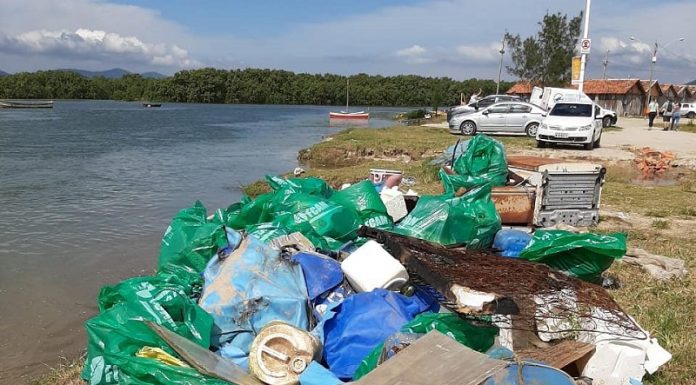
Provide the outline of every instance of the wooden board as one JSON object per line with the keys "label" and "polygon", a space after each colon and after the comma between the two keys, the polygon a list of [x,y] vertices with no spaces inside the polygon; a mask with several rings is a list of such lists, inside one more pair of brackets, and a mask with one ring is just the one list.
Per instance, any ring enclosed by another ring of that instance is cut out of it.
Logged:
{"label": "wooden board", "polygon": [[538,348],[521,350],[516,352],[517,356],[523,359],[537,360],[556,368],[561,369],[584,358],[595,351],[594,345],[572,340],[567,340],[546,348]]}
{"label": "wooden board", "polygon": [[432,331],[393,357],[359,380],[355,384],[364,385],[477,385],[486,379],[507,366],[506,362],[494,359],[473,350],[436,331]]}

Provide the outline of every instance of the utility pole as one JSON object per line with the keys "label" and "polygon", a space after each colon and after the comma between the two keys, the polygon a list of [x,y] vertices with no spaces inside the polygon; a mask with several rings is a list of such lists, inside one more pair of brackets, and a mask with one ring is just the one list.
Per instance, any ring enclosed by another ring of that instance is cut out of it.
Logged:
{"label": "utility pole", "polygon": [[[589,34],[589,20],[590,14],[591,0],[586,0],[586,5],[584,15],[584,24],[583,39],[587,39]],[[578,89],[581,94],[583,93],[584,80],[586,63],[587,58],[587,54],[581,54],[581,62],[579,84]]]}
{"label": "utility pole", "polygon": [[500,86],[502,71],[502,67],[505,50],[504,51],[505,45],[505,35],[504,35],[501,41],[501,48],[499,52],[501,56],[500,59],[499,67],[498,82],[497,80],[496,95],[498,95],[499,94]]}
{"label": "utility pole", "polygon": [[603,79],[605,79],[606,81],[607,75],[607,67],[609,63],[608,58],[608,56],[610,51],[608,48],[606,51],[605,58],[603,62],[604,71],[603,72]]}
{"label": "utility pole", "polygon": [[652,97],[652,81],[657,57],[658,45],[657,40],[654,44],[654,48],[653,53],[651,59],[650,75],[648,85],[648,97],[646,98],[646,102],[645,109],[648,109],[648,106]]}

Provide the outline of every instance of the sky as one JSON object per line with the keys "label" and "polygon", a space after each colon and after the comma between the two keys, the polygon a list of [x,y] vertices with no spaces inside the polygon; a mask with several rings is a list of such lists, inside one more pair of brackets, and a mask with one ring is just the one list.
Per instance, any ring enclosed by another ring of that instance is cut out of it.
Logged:
{"label": "sky", "polygon": [[[309,73],[358,74],[443,76],[461,80],[470,78],[497,79],[500,41],[505,31],[526,37],[537,33],[539,22],[547,12],[577,15],[584,9],[585,0],[260,0],[252,1],[222,0],[0,0],[0,71],[15,72],[62,68],[102,70],[118,67],[135,72],[155,71],[169,75],[183,69],[213,67],[226,69],[247,68],[270,68]],[[588,61],[587,78],[603,78],[605,56],[608,49],[607,78],[649,78],[651,50],[659,43],[654,77],[662,82],[682,83],[696,79],[696,0],[594,0],[591,7],[589,36],[593,42]],[[504,56],[504,65],[512,65],[508,51]],[[505,81],[517,79],[502,70]]]}

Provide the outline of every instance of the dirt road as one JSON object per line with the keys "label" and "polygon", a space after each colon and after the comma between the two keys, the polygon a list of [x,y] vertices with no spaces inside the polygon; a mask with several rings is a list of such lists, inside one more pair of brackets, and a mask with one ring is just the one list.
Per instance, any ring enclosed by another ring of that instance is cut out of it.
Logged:
{"label": "dirt road", "polygon": [[[603,133],[601,142],[601,148],[597,148],[591,151],[583,151],[580,147],[568,146],[556,147],[549,149],[522,150],[521,154],[537,155],[541,154],[553,157],[570,158],[576,157],[581,158],[609,160],[632,160],[634,156],[634,150],[644,147],[650,147],[664,151],[672,151],[677,157],[675,164],[691,167],[696,167],[696,134],[678,131],[661,131],[661,121],[655,120],[656,127],[649,131],[647,120],[636,118],[620,118],[617,125],[618,130],[614,129]],[[426,125],[432,127],[447,128],[447,122],[439,124]],[[682,125],[688,123],[688,119],[682,119]]]}

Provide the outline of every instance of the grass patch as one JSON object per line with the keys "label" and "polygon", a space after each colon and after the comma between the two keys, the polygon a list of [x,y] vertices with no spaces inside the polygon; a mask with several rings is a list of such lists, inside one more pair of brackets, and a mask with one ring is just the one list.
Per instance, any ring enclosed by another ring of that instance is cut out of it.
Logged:
{"label": "grass patch", "polygon": [[34,380],[27,382],[26,385],[83,385],[86,383],[79,377],[83,367],[85,357],[84,355],[74,360],[69,360],[62,358],[61,362],[55,367],[51,369],[49,373]]}
{"label": "grass patch", "polygon": [[267,183],[263,180],[259,180],[249,184],[242,186],[242,192],[247,195],[253,198],[257,196],[271,191]]}
{"label": "grass patch", "polygon": [[601,130],[604,132],[618,132],[623,130],[623,127],[615,126],[609,126],[611,127],[606,127]]}
{"label": "grass patch", "polygon": [[632,162],[623,162],[608,165],[602,195],[602,204],[607,204],[621,211],[630,212],[635,212],[658,218],[682,215],[692,215],[686,214],[694,211],[689,209],[694,206],[693,202],[696,197],[696,175],[690,170],[672,169],[666,178],[674,181],[673,185],[640,185],[635,182],[640,179],[640,173]]}
{"label": "grass patch", "polygon": [[[353,128],[340,132],[313,146],[300,152],[299,160],[311,167],[335,168],[353,166],[369,161],[376,161],[383,160],[402,163],[409,163],[413,161],[418,161],[435,156],[456,142],[458,138],[467,139],[469,137],[460,137],[450,134],[446,129],[425,127],[405,127],[401,126],[381,129]],[[534,139],[526,137],[494,137],[509,148],[533,148]]]}
{"label": "grass patch", "polygon": [[651,224],[652,227],[658,229],[666,229],[670,228],[670,226],[669,221],[663,220],[654,220]]}
{"label": "grass patch", "polygon": [[679,215],[690,217],[696,217],[696,208],[692,207],[687,207],[680,209],[678,212]]}

